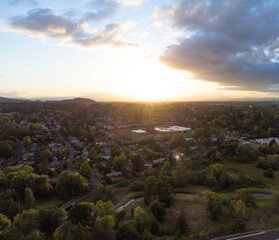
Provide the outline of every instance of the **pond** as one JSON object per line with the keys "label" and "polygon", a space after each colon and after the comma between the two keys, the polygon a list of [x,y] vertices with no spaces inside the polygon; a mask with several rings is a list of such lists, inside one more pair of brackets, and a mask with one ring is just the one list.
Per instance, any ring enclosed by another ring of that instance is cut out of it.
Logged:
{"label": "pond", "polygon": [[257,196],[270,197],[273,195],[266,193],[255,192],[254,191],[253,196]]}

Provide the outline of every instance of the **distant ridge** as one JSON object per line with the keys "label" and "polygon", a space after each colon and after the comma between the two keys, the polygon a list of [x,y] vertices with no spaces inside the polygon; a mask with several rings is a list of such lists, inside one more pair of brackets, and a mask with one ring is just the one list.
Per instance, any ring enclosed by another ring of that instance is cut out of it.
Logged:
{"label": "distant ridge", "polygon": [[97,102],[93,100],[88,98],[76,98],[72,99],[68,99],[59,101],[56,102],[68,104],[69,103],[73,104],[77,104],[88,105],[96,103]]}
{"label": "distant ridge", "polygon": [[21,99],[16,99],[10,98],[0,97],[0,103],[17,103],[27,101],[29,100]]}

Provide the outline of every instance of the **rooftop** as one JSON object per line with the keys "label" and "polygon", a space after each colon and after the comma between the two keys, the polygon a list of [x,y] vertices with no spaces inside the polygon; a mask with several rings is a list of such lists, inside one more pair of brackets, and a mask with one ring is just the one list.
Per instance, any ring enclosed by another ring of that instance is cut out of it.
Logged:
{"label": "rooftop", "polygon": [[180,126],[171,126],[169,127],[155,127],[154,129],[157,131],[165,133],[178,132],[182,132],[191,130],[191,128],[184,127]]}

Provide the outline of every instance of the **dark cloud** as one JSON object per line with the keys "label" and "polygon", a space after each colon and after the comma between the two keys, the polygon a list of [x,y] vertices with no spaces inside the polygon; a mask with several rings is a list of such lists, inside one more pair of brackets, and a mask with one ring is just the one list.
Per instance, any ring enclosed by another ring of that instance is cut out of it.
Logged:
{"label": "dark cloud", "polygon": [[165,8],[157,8],[154,15],[161,20],[170,19],[172,27],[184,29],[185,32],[191,33],[191,37],[180,40],[179,43],[168,47],[160,59],[165,63],[177,69],[184,70],[191,72],[199,79],[207,81],[216,82],[226,87],[226,89],[236,89],[266,91],[277,91],[279,88],[279,20],[279,1],[265,0],[233,0],[229,1],[221,0],[184,0],[175,5]]}
{"label": "dark cloud", "polygon": [[84,14],[84,20],[87,21],[99,21],[109,17],[113,15],[116,11],[118,7],[118,5],[114,2],[107,0],[93,0],[95,1],[91,1],[88,5],[88,7],[92,9],[92,10]]}
{"label": "dark cloud", "polygon": [[125,29],[127,25],[126,23],[118,23],[105,26],[105,29],[95,33],[90,32],[89,27],[84,21],[77,21],[72,19],[67,15],[59,15],[53,12],[52,8],[40,8],[29,11],[26,16],[19,16],[15,17],[10,20],[10,25],[14,30],[19,31],[27,32],[33,35],[41,35],[49,37],[57,40],[57,42],[65,44],[71,44],[84,47],[90,47],[102,45],[121,46],[130,46],[136,44],[128,43],[122,39],[122,35],[118,31]]}

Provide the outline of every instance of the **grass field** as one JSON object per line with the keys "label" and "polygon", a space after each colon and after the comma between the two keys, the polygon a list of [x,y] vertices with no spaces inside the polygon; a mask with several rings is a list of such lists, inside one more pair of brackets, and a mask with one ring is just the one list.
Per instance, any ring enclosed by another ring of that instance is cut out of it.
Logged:
{"label": "grass field", "polygon": [[58,205],[62,204],[63,202],[64,201],[57,197],[51,197],[53,198],[43,199],[36,199],[35,202],[34,207],[39,210],[47,208],[54,208]]}
{"label": "grass field", "polygon": [[279,192],[279,171],[274,171],[274,178],[268,178],[263,176],[263,170],[258,168],[257,168],[255,163],[249,164],[242,164],[234,162],[224,162],[224,167],[230,171],[237,171],[238,173],[242,173],[246,176],[256,179],[261,180],[264,184],[264,186],[262,186],[254,187],[254,189],[262,190],[262,191],[266,190],[267,192],[274,193]]}

